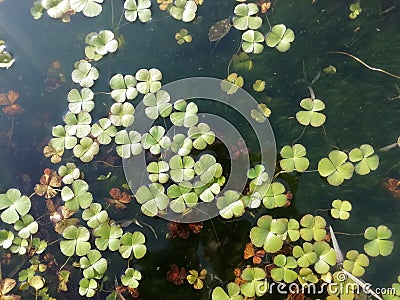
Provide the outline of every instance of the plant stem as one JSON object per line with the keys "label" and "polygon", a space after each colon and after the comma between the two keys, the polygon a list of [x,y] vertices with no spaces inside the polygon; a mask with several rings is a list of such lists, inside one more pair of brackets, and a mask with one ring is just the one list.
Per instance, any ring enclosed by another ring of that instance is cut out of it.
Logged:
{"label": "plant stem", "polygon": [[327,53],[332,53],[345,55],[350,57],[360,63],[367,68],[373,71],[375,71],[383,73],[387,75],[395,78],[400,79],[400,76],[394,74],[379,68],[372,67],[370,66],[360,59],[353,55],[345,52],[337,51],[332,51]]}

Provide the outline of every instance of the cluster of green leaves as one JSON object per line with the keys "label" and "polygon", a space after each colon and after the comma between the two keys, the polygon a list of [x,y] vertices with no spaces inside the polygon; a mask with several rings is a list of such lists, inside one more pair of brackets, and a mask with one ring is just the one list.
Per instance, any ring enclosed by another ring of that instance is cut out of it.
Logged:
{"label": "cluster of green leaves", "polygon": [[6,46],[4,40],[0,40],[0,68],[5,68],[7,69],[11,67],[15,61],[15,60],[9,52],[5,51]]}

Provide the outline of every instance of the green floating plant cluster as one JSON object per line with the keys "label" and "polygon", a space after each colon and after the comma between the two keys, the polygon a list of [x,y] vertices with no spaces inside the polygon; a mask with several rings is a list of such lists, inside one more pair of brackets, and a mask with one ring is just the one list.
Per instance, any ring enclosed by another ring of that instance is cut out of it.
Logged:
{"label": "green floating plant cluster", "polygon": [[236,29],[243,31],[242,38],[242,50],[247,53],[253,53],[257,54],[262,52],[264,48],[263,44],[265,40],[266,45],[272,48],[276,47],[277,51],[284,52],[290,49],[290,43],[294,41],[294,34],[293,30],[289,29],[288,30],[284,24],[278,24],[272,27],[270,32],[265,35],[258,30],[262,25],[262,18],[257,15],[259,12],[259,7],[254,3],[239,3],[234,9],[233,25]]}
{"label": "green floating plant cluster", "polygon": [[9,52],[5,51],[6,46],[4,40],[0,40],[0,68],[4,68],[8,69],[9,68],[14,64],[15,60],[11,54]]}

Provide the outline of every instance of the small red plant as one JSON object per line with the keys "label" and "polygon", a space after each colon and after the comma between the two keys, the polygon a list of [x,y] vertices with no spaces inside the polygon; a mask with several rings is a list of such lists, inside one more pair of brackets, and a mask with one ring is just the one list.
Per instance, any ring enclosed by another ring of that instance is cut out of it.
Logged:
{"label": "small red plant", "polygon": [[187,224],[174,222],[170,222],[169,224],[168,222],[169,236],[171,238],[175,238],[177,237],[183,239],[188,239],[189,237],[190,231],[191,231],[195,234],[199,234],[201,231],[203,227],[203,223],[202,222],[194,223]]}
{"label": "small red plant", "polygon": [[176,285],[182,285],[184,282],[185,277],[186,279],[187,273],[186,271],[182,266],[179,270],[179,268],[176,264],[172,264],[170,269],[167,273],[166,276],[166,280]]}

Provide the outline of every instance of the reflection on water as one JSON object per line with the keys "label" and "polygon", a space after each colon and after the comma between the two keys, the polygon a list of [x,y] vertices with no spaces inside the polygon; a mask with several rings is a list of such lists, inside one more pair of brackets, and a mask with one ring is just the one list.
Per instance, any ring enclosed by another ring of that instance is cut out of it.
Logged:
{"label": "reflection on water", "polygon": [[[98,91],[109,92],[108,78],[117,73],[132,74],[141,68],[158,68],[163,72],[163,84],[186,77],[205,76],[223,78],[227,77],[229,61],[240,45],[240,32],[232,29],[216,45],[208,41],[208,30],[211,25],[232,15],[234,3],[207,0],[199,10],[197,22],[183,24],[169,17],[155,6],[152,20],[148,24],[118,22],[121,5],[114,2],[114,17],[111,16],[111,2],[104,3],[103,12],[99,17],[88,19],[78,15],[71,16],[71,22],[67,24],[45,17],[34,21],[30,14],[31,3],[8,1],[0,4],[0,39],[5,40],[16,61],[9,70],[0,70],[0,92],[16,91],[19,95],[17,104],[8,99],[0,115],[0,191],[4,192],[11,187],[16,187],[28,195],[33,192],[33,187],[39,180],[45,167],[51,167],[50,161],[43,158],[42,151],[50,138],[52,126],[61,124],[67,109],[67,94],[72,84],[70,76],[74,62],[84,56],[84,39],[87,33],[104,29],[115,30],[124,40],[124,46],[115,53],[107,56],[96,65],[103,73],[96,87]],[[276,136],[278,149],[298,138],[303,130],[294,118],[301,99],[308,97],[304,74],[310,79],[322,69],[332,65],[337,69],[335,74],[323,73],[313,88],[317,97],[325,101],[327,121],[324,130],[309,128],[299,141],[307,147],[307,156],[314,164],[309,168],[315,171],[317,162],[336,146],[347,151],[364,143],[372,144],[377,149],[395,142],[399,135],[398,113],[400,104],[397,79],[369,70],[349,57],[327,53],[331,51],[344,51],[364,59],[372,66],[395,72],[400,64],[400,34],[400,4],[393,1],[362,2],[363,12],[354,20],[349,20],[348,4],[304,1],[272,1],[272,7],[268,14],[270,24],[283,23],[294,30],[296,38],[288,52],[280,53],[275,49],[266,48],[262,54],[250,56],[254,66],[251,72],[245,70],[240,73],[245,79],[245,88],[260,102],[267,102],[272,111],[270,120]],[[237,221],[226,222],[218,218],[205,222],[201,234],[193,235],[186,239],[168,237],[167,221],[142,216],[138,205],[131,203],[125,211],[110,206],[109,211],[118,221],[137,219],[139,224],[130,223],[126,230],[142,230],[148,239],[148,253],[138,264],[144,277],[140,284],[141,299],[150,299],[163,293],[163,299],[189,298],[208,299],[210,289],[220,281],[205,280],[206,289],[196,291],[188,285],[176,286],[166,281],[165,276],[173,264],[187,269],[198,269],[199,264],[225,283],[234,279],[233,271],[242,261],[242,254],[255,219],[249,215]],[[396,193],[387,188],[389,178],[400,180],[399,148],[379,153],[381,163],[378,170],[367,176],[356,176],[338,188],[326,185],[317,172],[281,176],[293,195],[292,205],[287,209],[268,212],[275,216],[296,217],[322,209],[329,209],[332,199],[348,199],[353,205],[351,217],[346,223],[327,218],[341,232],[362,233],[367,226],[387,225],[392,230],[395,247],[392,256],[372,258],[364,279],[378,287],[389,286],[399,274],[400,263],[396,258],[399,254],[399,200]],[[117,180],[96,181],[97,177],[111,171],[103,162],[82,167],[94,197],[101,200],[108,197],[109,190],[124,181],[121,168],[111,168],[112,174]],[[363,252],[364,237],[351,237],[337,234],[342,250],[356,249]],[[187,28],[193,38],[192,42],[177,46],[174,36],[182,28]],[[99,116],[104,115],[111,103],[106,96],[99,95],[96,105],[100,107]],[[256,93],[251,88],[256,79],[266,80],[267,86],[265,93]],[[59,238],[49,225],[41,234],[52,240]],[[44,203],[34,202],[36,215],[45,213]],[[120,267],[112,264],[114,253],[108,259],[113,271]],[[216,109],[207,105],[199,104],[202,110]],[[266,20],[262,28],[265,33],[269,30]],[[111,280],[105,289],[112,289]],[[263,215],[266,211],[258,211],[256,215]],[[238,153],[247,149],[235,148]],[[2,267],[7,273],[11,267]]]}

